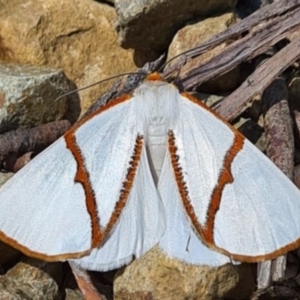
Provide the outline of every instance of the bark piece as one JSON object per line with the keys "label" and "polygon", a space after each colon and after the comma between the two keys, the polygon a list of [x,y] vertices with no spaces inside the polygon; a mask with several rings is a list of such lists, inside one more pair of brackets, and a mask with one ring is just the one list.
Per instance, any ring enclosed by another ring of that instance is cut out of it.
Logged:
{"label": "bark piece", "polygon": [[[173,58],[176,59],[176,63],[169,66],[164,70],[164,77],[166,78],[170,77],[172,73],[176,70],[180,69],[188,60],[198,56],[215,47],[226,41],[232,41],[251,30],[255,26],[265,21],[271,20],[271,19],[281,15],[286,17],[286,13],[287,14],[295,10],[300,7],[300,0],[283,0],[281,1],[277,1],[271,5],[267,5],[254,13],[240,22],[230,27],[226,30],[219,34],[214,36],[207,41],[195,48],[187,51]],[[230,64],[234,62],[227,60],[226,64]],[[218,68],[218,64],[214,63],[214,68]],[[200,66],[194,66],[197,68]]]}
{"label": "bark piece", "polygon": [[258,67],[244,82],[243,84],[230,95],[222,101],[216,109],[216,112],[220,114],[224,118],[228,120],[232,120],[238,115],[246,109],[246,103],[260,93],[284,70],[300,57],[300,39],[294,41],[285,47],[277,53],[266,62]]}
{"label": "bark piece", "polygon": [[30,152],[28,152],[19,157],[16,161],[13,168],[13,172],[17,172],[22,168],[28,163],[30,162],[30,161],[34,156],[34,152],[32,151]]}
{"label": "bark piece", "polygon": [[34,128],[26,129],[19,129],[10,131],[1,135],[0,136],[0,161],[2,164],[4,160],[8,158],[8,156],[14,154],[16,158],[23,154],[27,152],[39,152],[41,151],[56,140],[66,132],[70,127],[70,122],[66,120],[61,120],[39,126]]}
{"label": "bark piece", "polygon": [[113,99],[124,94],[130,93],[146,78],[147,74],[151,73],[158,68],[161,64],[164,57],[163,55],[153,62],[147,63],[134,74],[130,75],[127,77],[123,86],[121,86],[121,78],[119,78],[115,81],[110,89],[105,94],[98,98],[95,102],[86,112],[82,117],[83,118],[89,115],[100,107],[104,105]]}
{"label": "bark piece", "polygon": [[69,262],[72,271],[77,282],[78,286],[86,300],[106,300],[108,299],[104,296],[98,293],[98,292],[94,286],[87,272],[79,266],[77,265],[73,262]]}
{"label": "bark piece", "polygon": [[[281,171],[285,173],[290,180],[293,180],[294,168],[294,140],[292,124],[288,102],[288,89],[285,80],[282,78],[278,78],[272,82],[264,92],[262,97],[263,111],[265,119],[266,153],[267,155]],[[258,281],[258,288],[265,288],[269,286],[272,280],[277,281],[284,276],[286,265],[286,256],[284,255],[272,261],[267,261],[259,264]],[[283,203],[282,204],[284,207],[284,199],[282,199]]]}
{"label": "bark piece", "polygon": [[266,151],[267,155],[290,180],[293,180],[294,160],[294,141],[292,121],[288,103],[288,91],[286,83],[283,78],[278,78],[272,82],[272,83],[264,92],[262,97],[263,109],[265,121],[266,144],[267,146]]}
{"label": "bark piece", "polygon": [[202,66],[193,67],[193,69],[187,72],[187,74],[182,81],[183,86],[187,89],[193,88],[199,84],[210,79],[224,74],[231,70],[242,62],[244,61],[248,61],[265,52],[271,47],[294,31],[300,28],[300,8],[299,8],[283,16],[278,16],[261,28],[232,43],[221,53]]}

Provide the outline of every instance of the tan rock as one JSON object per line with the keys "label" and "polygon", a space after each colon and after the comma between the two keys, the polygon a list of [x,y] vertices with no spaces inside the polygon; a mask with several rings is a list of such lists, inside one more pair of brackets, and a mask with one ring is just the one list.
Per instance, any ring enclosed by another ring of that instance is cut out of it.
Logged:
{"label": "tan rock", "polygon": [[[218,16],[205,19],[195,24],[186,26],[178,31],[169,47],[168,56],[168,60],[188,50],[193,49],[213,36],[225,30],[237,21],[236,15],[232,12]],[[235,88],[240,83],[241,73],[238,67],[228,73],[216,79],[211,80],[201,86],[201,91],[212,92],[214,93],[228,91]],[[187,63],[181,70],[180,73],[181,77],[189,69],[193,66],[203,64],[221,52],[226,47],[226,43],[224,43],[207,52],[195,59],[191,63]],[[171,64],[175,63],[174,59]]]}
{"label": "tan rock", "polygon": [[[135,261],[124,269],[118,272],[114,284],[114,300],[136,299],[148,299],[157,300],[162,299],[166,300],[197,299],[203,299],[207,300],[214,299],[220,299],[226,296],[226,294],[236,287],[239,282],[240,275],[238,266],[234,266],[230,264],[216,268],[205,266],[198,266],[188,265],[178,260],[168,258],[158,247],[154,247],[140,259]],[[250,293],[253,287],[253,279],[251,284],[247,281],[248,286],[244,289],[246,293]],[[247,268],[245,277],[251,278],[250,270]]]}
{"label": "tan rock", "polygon": [[[4,1],[0,7],[0,36],[2,40],[0,45],[11,53],[9,60],[15,62],[49,66],[62,68],[68,77],[79,87],[87,85],[116,74],[135,69],[131,51],[122,49],[117,42],[117,35],[114,29],[114,25],[116,14],[113,7],[90,0],[53,0],[49,1],[39,0],[26,1],[17,0]],[[108,86],[103,84],[81,92],[82,106],[84,111]]]}

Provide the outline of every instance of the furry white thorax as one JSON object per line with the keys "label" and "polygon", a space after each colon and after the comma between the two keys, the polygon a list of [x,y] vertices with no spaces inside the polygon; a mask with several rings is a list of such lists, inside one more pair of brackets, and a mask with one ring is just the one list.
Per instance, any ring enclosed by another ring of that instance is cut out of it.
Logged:
{"label": "furry white thorax", "polygon": [[159,178],[166,152],[167,146],[168,131],[174,129],[179,115],[179,103],[178,99],[179,94],[177,89],[173,86],[164,82],[158,81],[146,81],[134,91],[134,105],[136,105],[138,115],[136,115],[136,119],[139,123],[137,127],[141,128],[144,136],[151,169],[154,181],[157,184]]}

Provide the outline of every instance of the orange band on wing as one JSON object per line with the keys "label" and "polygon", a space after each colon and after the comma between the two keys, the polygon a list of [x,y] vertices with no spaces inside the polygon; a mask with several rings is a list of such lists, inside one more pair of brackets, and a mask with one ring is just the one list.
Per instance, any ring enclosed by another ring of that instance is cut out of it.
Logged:
{"label": "orange band on wing", "polygon": [[220,207],[221,200],[223,191],[226,185],[226,184],[233,183],[234,179],[231,172],[231,166],[235,157],[238,152],[242,150],[244,142],[244,137],[240,134],[236,134],[234,140],[233,144],[226,154],[221,171],[219,175],[218,182],[213,191],[210,202],[207,216],[206,223],[203,230],[203,234],[205,241],[209,244],[214,244],[213,230],[214,232],[214,223],[216,214]]}
{"label": "orange band on wing", "polygon": [[[196,217],[194,211],[190,216],[193,223],[198,232],[208,245],[214,246],[214,224],[217,211],[219,210],[222,197],[222,193],[226,185],[233,182],[234,179],[231,173],[231,166],[236,155],[242,150],[244,143],[244,136],[236,129],[230,124],[199,100],[187,93],[182,93],[182,96],[186,98],[192,102],[213,114],[217,118],[227,125],[231,129],[234,134],[234,140],[232,146],[228,150],[224,158],[222,168],[221,168],[218,180],[211,196],[210,202],[207,213],[206,223],[202,227]],[[191,211],[191,208],[188,210]]]}
{"label": "orange band on wing", "polygon": [[106,237],[109,233],[117,221],[128,199],[131,189],[133,185],[134,179],[136,175],[138,166],[141,156],[143,144],[143,137],[139,135],[136,139],[136,141],[132,158],[129,164],[125,181],[123,183],[123,188],[121,191],[119,199],[115,206],[114,212],[113,213],[104,231],[104,237]]}
{"label": "orange band on wing", "polygon": [[214,247],[214,224],[217,211],[219,210],[222,197],[222,193],[226,185],[234,181],[231,171],[231,166],[236,155],[243,148],[244,138],[241,134],[236,135],[233,144],[227,152],[225,156],[222,168],[218,180],[211,197],[207,215],[206,223],[202,226],[199,222],[194,209],[189,198],[187,186],[184,180],[182,170],[179,164],[175,139],[173,132],[169,132],[169,151],[171,159],[171,163],[173,168],[179,192],[186,211],[192,223],[198,234],[207,245]]}
{"label": "orange band on wing", "polygon": [[91,219],[92,229],[92,240],[91,247],[93,248],[99,245],[103,237],[101,230],[97,212],[97,206],[94,191],[92,187],[88,170],[86,168],[84,159],[78,146],[76,140],[75,134],[73,130],[71,130],[64,135],[67,147],[71,152],[77,164],[77,171],[74,180],[82,185],[85,193],[87,210],[89,214]]}
{"label": "orange band on wing", "polygon": [[[75,180],[83,185],[84,190],[86,194],[86,204],[92,220],[92,248],[99,246],[105,239],[117,221],[128,199],[137,171],[138,166],[141,156],[143,144],[143,140],[142,136],[138,136],[134,147],[134,151],[129,166],[125,180],[123,184],[123,188],[120,192],[120,196],[118,202],[116,203],[114,211],[107,225],[104,230],[100,229],[98,220],[96,203],[93,191],[90,184],[88,172],[85,170],[80,151],[77,147],[76,142],[72,134],[68,133],[65,137],[72,149],[72,152],[77,162],[80,166],[76,174]],[[12,238],[8,237],[4,232],[0,231],[0,239],[7,244],[24,253],[25,255],[50,262],[67,260],[68,259],[75,259],[80,258],[89,254],[92,249],[88,249],[84,251],[75,253],[68,253],[53,255],[33,251]]]}
{"label": "orange band on wing", "polygon": [[120,192],[120,196],[108,223],[104,229],[100,228],[100,221],[98,216],[97,205],[95,194],[90,181],[89,173],[85,166],[85,162],[80,150],[76,142],[75,132],[71,130],[65,136],[67,147],[73,155],[77,163],[77,172],[75,178],[75,182],[79,182],[83,187],[85,194],[86,207],[91,219],[92,235],[92,240],[91,247],[94,248],[99,246],[104,240],[117,221],[127,201],[137,170],[138,164],[140,160],[142,150],[143,142],[142,136],[138,136],[135,143],[132,159],[130,162],[125,181],[123,183],[123,188]]}
{"label": "orange band on wing", "polygon": [[9,237],[1,231],[0,232],[0,240],[7,244],[28,256],[31,257],[42,260],[52,262],[59,261],[63,261],[69,259],[77,259],[87,255],[90,253],[90,249],[89,249],[85,251],[74,253],[69,253],[54,255],[49,255],[42,253],[36,252],[29,249],[28,247],[24,246],[17,241],[12,238]]}
{"label": "orange band on wing", "polygon": [[179,164],[179,158],[177,154],[177,148],[175,142],[175,137],[173,132],[169,130],[168,137],[168,147],[170,155],[172,167],[174,172],[175,178],[178,188],[179,193],[186,211],[193,225],[197,231],[199,235],[203,238],[203,230],[198,220],[188,194],[187,186],[183,176],[182,169]]}
{"label": "orange band on wing", "polygon": [[212,193],[205,224],[202,227],[199,222],[189,198],[187,186],[183,178],[183,173],[180,167],[175,138],[172,132],[169,133],[169,150],[176,181],[181,198],[186,211],[196,232],[204,243],[210,248],[227,256],[236,261],[247,262],[251,263],[274,259],[277,257],[297,248],[300,247],[300,238],[272,252],[254,256],[237,254],[228,252],[227,250],[219,247],[214,243],[214,225],[216,214],[220,207],[222,199],[222,193],[226,185],[235,181],[231,173],[231,167],[235,157],[243,148],[245,138],[241,135],[239,131],[203,103],[191,95],[182,92],[182,96],[212,113],[217,118],[226,124],[231,129],[235,136],[232,146],[228,149],[223,162],[223,166],[219,175],[218,181]]}
{"label": "orange band on wing", "polygon": [[104,238],[104,234],[101,229],[97,211],[97,206],[95,196],[90,180],[89,172],[86,168],[84,159],[82,155],[81,151],[76,142],[76,138],[75,134],[78,128],[91,119],[96,116],[102,113],[116,105],[128,100],[132,97],[126,94],[109,102],[107,105],[101,107],[85,118],[74,125],[64,136],[66,143],[67,147],[71,152],[77,164],[77,171],[75,177],[75,182],[79,182],[83,187],[85,193],[86,199],[86,207],[91,219],[92,229],[92,238],[91,247],[94,248],[98,246]]}

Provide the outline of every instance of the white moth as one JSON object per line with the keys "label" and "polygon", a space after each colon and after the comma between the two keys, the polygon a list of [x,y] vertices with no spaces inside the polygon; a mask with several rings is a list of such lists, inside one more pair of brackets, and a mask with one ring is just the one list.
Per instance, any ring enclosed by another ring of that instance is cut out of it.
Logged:
{"label": "white moth", "polygon": [[30,256],[50,261],[72,259],[86,269],[104,271],[119,267],[142,255],[157,244],[171,257],[175,257],[187,263],[219,266],[234,261],[255,262],[274,258],[300,246],[300,192],[287,177],[238,132],[189,94],[180,94],[176,87],[160,80],[157,74],[152,74],[134,92],[132,96],[126,95],[112,101],[77,124],[61,138],[39,155],[19,172],[0,189],[0,239]]}

